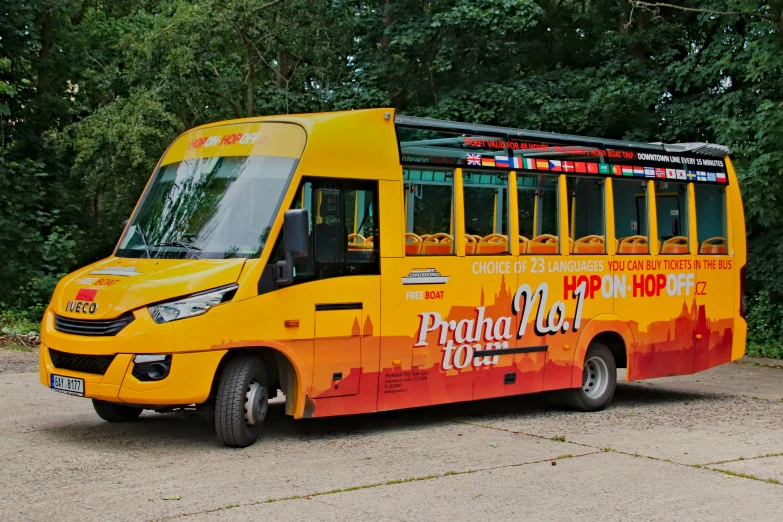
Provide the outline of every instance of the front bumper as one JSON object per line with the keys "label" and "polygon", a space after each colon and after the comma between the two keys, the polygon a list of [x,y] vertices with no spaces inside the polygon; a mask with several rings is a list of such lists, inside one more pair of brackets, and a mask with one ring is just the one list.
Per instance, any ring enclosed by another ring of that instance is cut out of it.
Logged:
{"label": "front bumper", "polygon": [[[133,311],[135,320],[114,336],[82,336],[59,332],[54,325],[54,313],[49,309],[45,314],[42,326],[39,373],[41,383],[49,388],[52,374],[85,379],[85,397],[114,402],[150,406],[174,406],[203,403],[208,399],[218,364],[228,350],[179,351],[170,325],[156,325],[145,309]],[[114,355],[113,360],[103,375],[70,370],[55,367],[49,353],[49,348],[68,353],[87,356]],[[160,381],[142,382],[132,375],[134,354],[173,354],[170,374]]]}
{"label": "front bumper", "polygon": [[116,355],[105,373],[101,375],[86,373],[55,367],[50,356],[48,347],[42,343],[40,353],[40,382],[49,388],[52,374],[85,379],[85,397],[120,403],[124,403],[143,406],[179,406],[204,403],[208,399],[219,363],[228,350],[219,350],[173,354],[169,375],[162,380],[147,382],[140,381],[132,375],[134,354],[121,353]]}

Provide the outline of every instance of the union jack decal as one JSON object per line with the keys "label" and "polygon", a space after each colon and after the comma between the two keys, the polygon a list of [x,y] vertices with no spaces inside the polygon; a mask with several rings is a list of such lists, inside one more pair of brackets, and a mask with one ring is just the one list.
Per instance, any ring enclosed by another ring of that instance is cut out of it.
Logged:
{"label": "union jack decal", "polygon": [[473,165],[480,166],[481,164],[481,156],[478,154],[474,154],[470,153],[468,154],[467,155],[467,165]]}

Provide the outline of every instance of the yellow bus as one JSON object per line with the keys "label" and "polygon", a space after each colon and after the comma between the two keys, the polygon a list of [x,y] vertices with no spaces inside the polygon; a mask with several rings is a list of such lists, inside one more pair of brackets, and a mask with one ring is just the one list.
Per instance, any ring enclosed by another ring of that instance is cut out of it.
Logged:
{"label": "yellow bus", "polygon": [[164,152],[112,256],[68,275],[58,285],[43,319],[39,370],[42,384],[56,391],[92,398],[97,415],[110,422],[135,420],[143,410],[195,409],[213,419],[219,441],[230,446],[244,447],[256,441],[271,398],[283,391],[286,413],[298,419],[373,412],[555,390],[574,409],[588,411],[604,409],[614,396],[618,368],[626,368],[627,381],[690,374],[742,357],[747,333],[742,300],[746,259],[744,219],[739,187],[726,147],[702,143],[639,143],[407,117],[388,108],[323,114],[262,117],[209,124],[182,134]]}

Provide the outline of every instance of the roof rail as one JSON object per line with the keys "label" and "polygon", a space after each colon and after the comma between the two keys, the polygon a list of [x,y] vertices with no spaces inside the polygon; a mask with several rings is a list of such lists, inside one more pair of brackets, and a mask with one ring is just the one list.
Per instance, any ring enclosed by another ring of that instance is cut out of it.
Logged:
{"label": "roof rail", "polygon": [[631,148],[658,151],[689,153],[721,157],[727,156],[731,152],[727,146],[699,142],[675,144],[665,144],[661,142],[650,143],[608,139],[540,131],[528,130],[478,124],[474,124],[429,118],[395,115],[395,123],[429,130],[435,130],[468,134],[480,134],[501,135],[518,138],[526,138],[536,140],[554,140],[567,143],[575,143],[586,144],[608,148]]}
{"label": "roof rail", "polygon": [[723,157],[730,154],[730,150],[727,146],[702,142],[687,142],[689,143],[662,144],[665,150],[669,152],[686,152],[721,157]]}

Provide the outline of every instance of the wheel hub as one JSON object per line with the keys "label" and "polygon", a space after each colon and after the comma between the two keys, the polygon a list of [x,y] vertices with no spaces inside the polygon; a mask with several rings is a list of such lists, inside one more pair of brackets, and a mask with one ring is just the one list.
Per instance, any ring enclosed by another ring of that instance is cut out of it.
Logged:
{"label": "wheel hub", "polygon": [[266,415],[268,407],[268,393],[265,387],[256,381],[251,381],[248,385],[244,407],[244,413],[246,424],[251,426],[255,424],[263,421]]}
{"label": "wheel hub", "polygon": [[608,385],[609,377],[609,370],[604,360],[599,357],[592,357],[585,362],[583,369],[583,379],[582,388],[586,396],[592,399],[597,399],[603,395]]}

